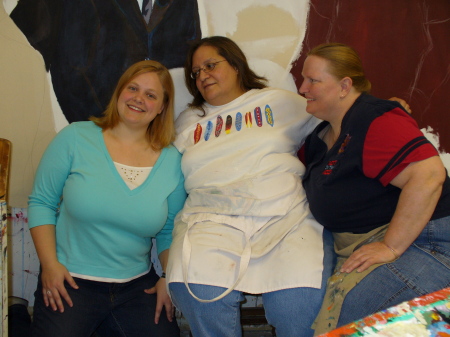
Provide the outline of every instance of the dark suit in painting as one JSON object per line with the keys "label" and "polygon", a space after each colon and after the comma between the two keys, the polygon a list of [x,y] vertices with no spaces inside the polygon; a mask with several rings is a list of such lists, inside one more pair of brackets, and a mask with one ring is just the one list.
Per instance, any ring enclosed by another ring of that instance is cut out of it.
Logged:
{"label": "dark suit in painting", "polygon": [[25,35],[32,46],[42,54],[47,68],[51,73],[54,91],[63,112],[69,122],[85,120],[91,115],[99,116],[103,111],[111,96],[115,84],[120,76],[131,64],[147,58],[157,60],[169,68],[183,67],[190,41],[200,39],[201,35],[197,0],[159,0],[155,1],[148,26],[143,18],[137,0],[79,0],[75,1],[57,0],[20,0],[11,14],[12,19]]}

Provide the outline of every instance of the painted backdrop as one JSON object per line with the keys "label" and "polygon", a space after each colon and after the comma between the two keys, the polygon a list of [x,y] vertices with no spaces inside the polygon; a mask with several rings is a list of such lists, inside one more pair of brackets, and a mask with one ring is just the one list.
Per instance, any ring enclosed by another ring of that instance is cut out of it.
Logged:
{"label": "painted backdrop", "polygon": [[[316,45],[325,42],[342,42],[355,47],[362,59],[368,77],[372,83],[372,94],[378,97],[387,98],[395,95],[408,101],[413,111],[413,116],[418,123],[420,128],[424,128],[430,139],[438,135],[441,154],[450,153],[450,109],[449,105],[450,79],[450,0],[380,0],[376,1],[342,0],[332,0],[328,1],[312,0],[310,8],[307,33],[303,45],[303,50],[307,51]],[[306,55],[302,54],[292,69],[298,87],[301,83],[301,69]],[[445,155],[446,166],[450,168],[450,157]]]}
{"label": "painted backdrop", "polygon": [[[304,56],[303,52],[315,45],[326,41],[337,41],[351,44],[361,53],[367,72],[374,86],[373,93],[381,97],[399,96],[408,101],[420,126],[440,149],[446,166],[450,168],[450,161],[447,153],[450,148],[446,100],[444,94],[449,91],[449,64],[450,2],[446,0],[381,0],[377,1],[339,0],[322,1],[318,0],[229,0],[225,1],[197,0],[201,36],[216,35],[225,35],[237,41],[249,58],[249,62],[256,72],[269,78],[272,85],[295,91],[301,82],[301,67]],[[0,7],[0,68],[2,75],[0,81],[2,97],[0,101],[0,136],[13,140],[12,189],[15,195],[11,217],[13,225],[10,231],[13,271],[12,294],[28,299],[31,303],[38,269],[38,263],[27,228],[26,198],[31,188],[32,177],[42,150],[55,133],[69,123],[53,90],[52,72],[45,73],[45,58],[31,46],[19,29],[8,16],[16,6],[16,0],[3,0],[4,9]],[[190,98],[184,87],[181,68],[175,66],[171,70],[176,86],[176,113],[180,112]]]}

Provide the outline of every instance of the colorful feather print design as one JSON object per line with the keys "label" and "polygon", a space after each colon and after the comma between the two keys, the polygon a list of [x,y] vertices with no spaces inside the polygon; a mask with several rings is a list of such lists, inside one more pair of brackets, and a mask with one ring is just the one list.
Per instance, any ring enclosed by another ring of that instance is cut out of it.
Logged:
{"label": "colorful feather print design", "polygon": [[235,127],[237,131],[240,131],[242,127],[242,115],[239,111],[236,115],[235,123]]}
{"label": "colorful feather print design", "polygon": [[232,119],[231,115],[228,115],[226,119],[225,131],[227,135],[228,134],[231,132],[232,123]]}
{"label": "colorful feather print design", "polygon": [[204,137],[205,141],[208,141],[212,133],[213,129],[213,123],[210,121],[209,120],[206,126],[205,133]]}
{"label": "colorful feather print design", "polygon": [[274,119],[272,110],[269,105],[266,105],[265,110],[265,114],[266,120],[269,125],[273,127],[274,125]]}
{"label": "colorful feather print design", "polygon": [[245,120],[246,126],[247,128],[251,128],[252,126],[252,117],[251,112],[247,112],[245,115]]}
{"label": "colorful feather print design", "polygon": [[223,120],[221,116],[220,115],[217,117],[216,124],[215,133],[215,137],[219,137],[223,127]]}
{"label": "colorful feather print design", "polygon": [[194,144],[197,144],[201,138],[202,132],[202,127],[198,122],[195,130],[194,133]]}
{"label": "colorful feather print design", "polygon": [[256,107],[254,110],[254,113],[255,121],[258,127],[262,127],[262,115],[260,107]]}

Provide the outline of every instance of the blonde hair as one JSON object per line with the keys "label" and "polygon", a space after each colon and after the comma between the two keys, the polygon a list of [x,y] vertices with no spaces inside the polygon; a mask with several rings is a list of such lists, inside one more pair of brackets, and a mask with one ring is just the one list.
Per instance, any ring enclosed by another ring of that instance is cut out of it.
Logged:
{"label": "blonde hair", "polygon": [[174,115],[174,86],[172,78],[167,68],[157,61],[145,60],[136,63],[130,66],[122,75],[119,80],[109,103],[106,109],[101,117],[90,117],[89,119],[104,130],[112,128],[116,126],[120,121],[117,105],[118,98],[126,86],[136,77],[142,74],[149,73],[153,73],[157,74],[163,88],[164,93],[163,102],[163,111],[154,118],[149,125],[147,131],[147,139],[151,147],[155,150],[159,150],[171,144],[175,138]]}
{"label": "blonde hair", "polygon": [[358,55],[354,49],[347,45],[339,43],[325,43],[313,48],[308,54],[308,56],[314,56],[321,57],[329,62],[328,71],[339,80],[345,77],[351,78],[355,89],[360,92],[369,93],[371,89],[371,82],[366,78],[360,57]]}

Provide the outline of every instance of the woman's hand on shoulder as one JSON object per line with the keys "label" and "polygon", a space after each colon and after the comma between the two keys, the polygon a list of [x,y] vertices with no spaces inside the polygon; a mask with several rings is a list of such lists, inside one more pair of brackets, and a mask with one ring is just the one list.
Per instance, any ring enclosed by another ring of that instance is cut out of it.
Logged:
{"label": "woman's hand on shoulder", "polygon": [[391,250],[382,242],[374,242],[363,246],[352,253],[349,258],[345,261],[340,270],[342,272],[349,273],[356,269],[357,272],[362,272],[371,266],[375,264],[393,262],[397,258]]}
{"label": "woman's hand on shoulder", "polygon": [[158,325],[160,317],[163,306],[166,312],[167,318],[171,323],[173,320],[175,308],[173,305],[169,295],[167,291],[166,278],[161,277],[155,285],[154,287],[143,290],[148,294],[156,294],[157,298],[157,302],[155,315],[154,322]]}
{"label": "woman's hand on shoulder", "polygon": [[409,114],[412,114],[412,111],[408,103],[404,100],[400,98],[395,97],[391,97],[389,100],[398,102]]}
{"label": "woman's hand on shoulder", "polygon": [[56,261],[50,265],[43,266],[41,276],[43,297],[45,305],[50,306],[54,311],[59,310],[61,313],[64,312],[64,305],[62,299],[64,299],[71,308],[73,303],[65,287],[64,282],[66,281],[73,289],[78,289],[78,286],[64,265]]}

